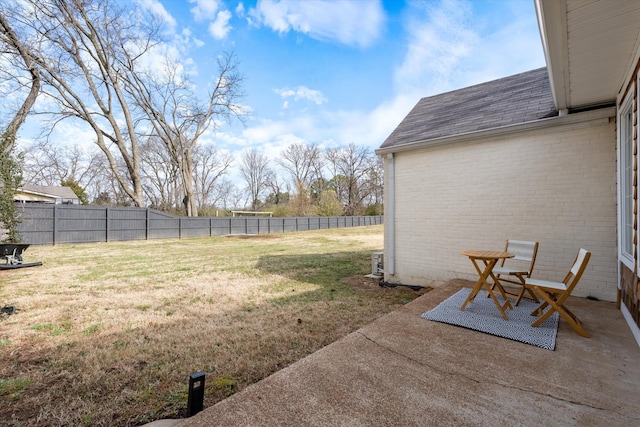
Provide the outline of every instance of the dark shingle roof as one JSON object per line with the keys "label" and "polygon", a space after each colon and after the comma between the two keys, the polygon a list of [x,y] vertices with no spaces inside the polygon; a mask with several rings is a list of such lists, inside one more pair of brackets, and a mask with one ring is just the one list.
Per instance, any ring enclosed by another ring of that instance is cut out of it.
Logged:
{"label": "dark shingle roof", "polygon": [[546,68],[541,68],[527,72],[450,92],[421,99],[385,141],[380,148],[397,146],[409,143],[424,141],[533,121],[557,115]]}

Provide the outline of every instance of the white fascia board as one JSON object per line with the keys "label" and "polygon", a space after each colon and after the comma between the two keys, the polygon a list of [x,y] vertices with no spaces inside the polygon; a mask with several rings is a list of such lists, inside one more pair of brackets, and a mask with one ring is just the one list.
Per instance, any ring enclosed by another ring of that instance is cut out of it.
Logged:
{"label": "white fascia board", "polygon": [[634,47],[633,55],[627,69],[617,95],[617,105],[619,105],[624,101],[623,97],[624,97],[626,93],[625,91],[628,85],[631,84],[636,76],[636,66],[640,61],[640,34],[639,34]]}
{"label": "white fascia board", "polygon": [[557,110],[563,114],[570,106],[570,92],[567,31],[567,9],[566,0],[535,0],[535,6],[538,22],[552,93]]}
{"label": "white fascia board", "polygon": [[32,190],[18,189],[18,193],[16,194],[22,193],[30,195],[33,195],[41,197],[45,197],[53,199],[55,199],[57,196],[51,194],[34,191]]}

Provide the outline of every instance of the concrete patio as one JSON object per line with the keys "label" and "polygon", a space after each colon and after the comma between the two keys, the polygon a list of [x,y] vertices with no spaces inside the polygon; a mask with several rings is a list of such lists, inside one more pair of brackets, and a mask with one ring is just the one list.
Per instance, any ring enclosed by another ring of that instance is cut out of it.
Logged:
{"label": "concrete patio", "polygon": [[582,338],[561,318],[554,352],[548,350],[458,327],[421,319],[421,315],[471,282],[455,280],[440,287],[281,371],[188,419],[166,421],[183,427],[206,426],[339,426],[511,425],[622,426],[640,425],[640,350],[615,304],[576,298],[569,300],[569,306],[583,321],[590,338]]}

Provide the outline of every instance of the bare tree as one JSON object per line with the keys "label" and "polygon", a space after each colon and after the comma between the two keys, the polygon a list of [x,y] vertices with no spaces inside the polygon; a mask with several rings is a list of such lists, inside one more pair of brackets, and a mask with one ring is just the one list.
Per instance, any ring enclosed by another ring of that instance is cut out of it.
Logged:
{"label": "bare tree", "polygon": [[242,153],[242,158],[240,168],[240,172],[247,185],[247,190],[251,200],[251,206],[253,210],[257,210],[261,203],[260,197],[266,187],[271,174],[269,166],[269,161],[266,155],[253,148]]}
{"label": "bare tree", "polygon": [[288,146],[281,154],[277,161],[282,168],[290,174],[295,192],[291,199],[291,214],[299,216],[306,216],[311,215],[313,206],[311,194],[313,183],[318,181],[322,176],[322,171],[325,161],[318,146],[313,144],[307,145],[300,143],[295,143]]}
{"label": "bare tree", "polygon": [[367,147],[359,147],[354,144],[351,144],[345,147],[327,150],[325,154],[328,164],[333,174],[332,182],[336,191],[344,206],[344,214],[349,216],[361,214],[364,208],[363,202],[369,194],[366,185],[368,175],[371,169],[371,158]]}
{"label": "bare tree", "polygon": [[135,78],[135,70],[144,69],[148,57],[160,42],[159,33],[161,22],[141,9],[127,11],[109,0],[76,0],[54,1],[24,0],[19,2],[4,1],[0,7],[0,14],[10,21],[23,46],[28,46],[27,56],[37,68],[47,100],[55,102],[55,109],[38,111],[53,118],[51,132],[57,123],[65,119],[79,120],[93,130],[96,138],[95,142],[106,157],[117,183],[137,207],[144,204],[138,140],[140,133],[135,101],[127,90],[127,84]]}
{"label": "bare tree", "polygon": [[289,198],[288,185],[286,181],[278,175],[272,170],[269,175],[266,179],[266,187],[270,190],[270,194],[267,198],[267,203],[274,205],[281,205],[289,202]]}
{"label": "bare tree", "polygon": [[370,159],[371,167],[368,175],[367,184],[368,188],[367,193],[368,195],[366,200],[369,206],[375,206],[378,211],[378,214],[382,214],[384,190],[384,162],[382,156],[374,156],[374,158]]}
{"label": "bare tree", "polygon": [[307,145],[300,143],[295,143],[290,145],[282,152],[280,157],[277,161],[291,176],[296,191],[306,190],[307,192],[312,182],[321,176],[321,170],[324,164],[321,151],[317,145]]}
{"label": "bare tree", "polygon": [[24,182],[27,184],[42,185],[58,185],[68,175],[68,168],[66,160],[60,154],[56,149],[61,147],[55,147],[45,143],[36,143],[24,148],[24,157],[22,166]]}
{"label": "bare tree", "polygon": [[7,93],[21,93],[25,87],[29,87],[28,92],[20,106],[8,114],[13,114],[6,127],[0,128],[0,241],[16,242],[20,241],[17,225],[19,221],[17,208],[14,202],[15,193],[22,182],[22,175],[19,163],[13,155],[17,134],[19,129],[26,119],[40,92],[41,84],[40,74],[23,42],[18,37],[6,16],[0,11],[0,87],[8,90],[4,93],[2,110],[5,114],[12,109],[7,101]]}
{"label": "bare tree", "polygon": [[[0,10],[0,61],[3,65],[0,69],[0,77],[1,81],[16,83],[8,85],[20,90],[25,86],[29,87],[28,93],[5,129],[1,133],[5,136],[0,141],[0,150],[7,154],[13,150],[17,133],[33,106],[40,92],[41,86],[40,72],[30,55],[28,50],[9,24],[5,15]],[[8,63],[13,65],[7,68]]]}
{"label": "bare tree", "polygon": [[[9,15],[22,34],[29,35],[32,42],[25,56],[33,61],[45,88],[46,96],[57,103],[57,109],[43,112],[54,118],[52,129],[59,121],[71,118],[81,120],[95,131],[97,144],[106,155],[116,180],[135,205],[141,206],[144,202],[139,141],[149,136],[149,130],[164,143],[172,161],[178,167],[188,215],[197,216],[197,209],[194,187],[193,150],[200,136],[210,128],[215,129],[224,120],[240,116],[242,111],[235,102],[242,96],[240,89],[242,78],[237,70],[237,62],[232,55],[221,55],[218,61],[219,74],[206,101],[200,102],[181,65],[160,51],[162,23],[154,15],[144,12],[143,8],[127,10],[112,0],[75,0],[42,2],[38,0],[24,0],[0,10],[0,14]],[[156,61],[151,67],[149,59],[155,54],[164,54],[165,62],[159,68]],[[28,45],[17,38],[14,44],[17,58],[19,47]]]}
{"label": "bare tree", "polygon": [[158,138],[154,137],[149,137],[141,145],[141,168],[145,195],[153,208],[168,211],[180,208],[183,196],[180,187],[179,171],[177,165],[173,162],[162,141]]}
{"label": "bare tree", "polygon": [[228,179],[222,179],[217,187],[217,198],[213,204],[224,209],[234,209],[244,207],[245,203],[242,202],[246,197],[246,193],[239,189]]}
{"label": "bare tree", "polygon": [[133,64],[126,76],[128,80],[127,89],[145,115],[155,135],[164,143],[172,161],[179,170],[184,194],[184,202],[188,216],[198,216],[198,202],[194,185],[194,150],[199,139],[210,127],[217,128],[223,120],[229,121],[233,117],[242,119],[241,108],[235,103],[242,97],[241,88],[242,76],[238,73],[237,62],[232,54],[225,54],[218,57],[218,75],[214,85],[205,102],[200,102],[191,82],[186,77],[180,64],[167,57],[160,73],[140,72],[136,73]]}
{"label": "bare tree", "polygon": [[197,146],[194,152],[193,163],[195,191],[199,208],[212,207],[216,206],[222,198],[222,192],[225,191],[220,185],[224,176],[228,173],[229,168],[232,164],[233,158],[230,153],[222,153],[212,144]]}
{"label": "bare tree", "polygon": [[39,142],[26,147],[22,155],[23,159],[22,164],[23,177],[24,183],[29,184],[57,186],[64,181],[74,181],[87,192],[90,198],[92,196],[91,187],[100,175],[99,167],[103,154],[95,150],[86,150],[76,145],[70,146],[51,145],[43,142]]}
{"label": "bare tree", "polygon": [[[117,178],[105,156],[101,156],[101,164],[98,168],[99,173],[94,185],[92,193],[98,195],[96,198],[107,195],[109,201],[108,205],[115,206],[132,206],[132,201],[128,194],[124,192]],[[120,159],[120,164],[117,165],[122,175],[126,167]]]}

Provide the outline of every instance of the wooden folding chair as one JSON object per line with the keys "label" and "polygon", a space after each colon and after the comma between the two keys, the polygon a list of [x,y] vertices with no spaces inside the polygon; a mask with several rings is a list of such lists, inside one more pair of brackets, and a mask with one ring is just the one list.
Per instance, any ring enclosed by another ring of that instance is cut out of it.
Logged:
{"label": "wooden folding chair", "polygon": [[[544,301],[531,315],[541,316],[531,324],[535,327],[539,326],[554,312],[558,312],[581,336],[588,337],[582,326],[582,322],[569,310],[565,303],[580,279],[590,259],[590,252],[584,249],[580,249],[570,270],[562,282],[554,282],[529,278],[525,280],[525,287],[536,292]],[[543,311],[546,307],[550,307],[547,311]]]}
{"label": "wooden folding chair", "polygon": [[[509,265],[505,266],[506,259],[502,259],[500,266],[494,267],[493,272],[499,282],[506,282],[518,285],[520,287],[520,291],[516,293],[511,292],[505,288],[505,292],[516,299],[515,305],[518,306],[526,291],[535,302],[540,302],[533,291],[525,287],[525,279],[530,278],[535,263],[538,247],[538,242],[515,240],[506,240],[505,252],[513,253],[516,257],[508,259]],[[495,288],[496,284],[494,283],[491,289]]]}

